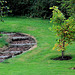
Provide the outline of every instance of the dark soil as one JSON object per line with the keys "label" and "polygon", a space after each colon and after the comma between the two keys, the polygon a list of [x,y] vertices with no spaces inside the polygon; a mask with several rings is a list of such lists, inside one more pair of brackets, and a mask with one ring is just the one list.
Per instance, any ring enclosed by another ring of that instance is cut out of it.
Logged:
{"label": "dark soil", "polygon": [[52,58],[50,59],[55,60],[71,60],[73,58],[70,56],[64,56],[64,57],[63,59],[61,55],[60,57]]}
{"label": "dark soil", "polygon": [[24,46],[22,47],[11,47],[7,50],[10,51],[24,51],[30,49],[28,48],[32,48],[28,46]]}
{"label": "dark soil", "polygon": [[30,43],[36,43],[32,40],[28,39],[24,40],[23,39],[21,40],[16,40],[9,43],[15,44],[19,44]]}
{"label": "dark soil", "polygon": [[21,37],[28,36],[20,33],[15,33],[15,34],[11,36],[16,37]]}
{"label": "dark soil", "polygon": [[71,67],[73,68],[68,68],[71,69],[75,70],[75,67]]}

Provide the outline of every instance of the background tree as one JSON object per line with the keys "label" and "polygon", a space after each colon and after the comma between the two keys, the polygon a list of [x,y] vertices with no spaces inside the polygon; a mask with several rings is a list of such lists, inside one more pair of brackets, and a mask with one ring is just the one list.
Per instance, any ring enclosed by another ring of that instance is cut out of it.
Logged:
{"label": "background tree", "polygon": [[12,11],[13,16],[17,16],[15,15],[22,16],[35,17],[36,17],[50,18],[50,15],[53,13],[51,12],[53,11],[49,10],[49,6],[50,7],[54,5],[58,5],[57,1],[56,3],[57,0],[15,0],[17,1],[13,0],[6,0],[8,1],[8,5]]}
{"label": "background tree", "polygon": [[57,32],[57,34],[58,38],[59,36],[58,41],[53,48],[54,50],[56,47],[57,50],[62,52],[62,59],[64,59],[64,54],[65,48],[68,44],[72,43],[73,39],[74,39],[75,31],[75,22],[73,17],[69,17],[68,19],[65,18],[63,14],[58,8],[59,7],[54,6],[49,9],[53,9],[53,14],[52,18],[50,18],[51,21],[49,22],[52,22],[54,24],[53,27],[56,32]]}
{"label": "background tree", "polygon": [[7,1],[3,0],[2,0],[0,2],[0,20],[4,22],[5,21],[1,18],[4,16],[9,12],[9,7],[7,5]]}
{"label": "background tree", "polygon": [[6,0],[8,3],[7,4],[12,11],[12,14],[10,15],[15,16],[22,16],[33,17],[37,17],[48,18],[52,17],[52,10],[49,10],[49,7],[56,6],[58,6],[61,11],[62,11],[66,18],[67,18],[73,15],[74,17],[75,10],[74,12],[75,8],[75,0]]}

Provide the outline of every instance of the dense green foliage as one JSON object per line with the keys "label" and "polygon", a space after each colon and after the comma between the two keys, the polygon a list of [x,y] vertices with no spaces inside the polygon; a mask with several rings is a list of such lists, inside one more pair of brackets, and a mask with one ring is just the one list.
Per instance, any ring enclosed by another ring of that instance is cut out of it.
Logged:
{"label": "dense green foliage", "polygon": [[49,10],[49,7],[56,6],[60,7],[59,8],[63,13],[66,17],[67,19],[70,15],[71,17],[73,13],[74,16],[75,10],[74,12],[75,8],[75,1],[73,0],[65,0],[67,1],[63,0],[15,0],[17,1],[13,0],[6,0],[8,1],[8,5],[12,11],[12,15],[26,16],[31,17],[37,17],[50,18],[52,15],[52,10]]}
{"label": "dense green foliage", "polygon": [[24,16],[35,17],[40,17],[47,18],[48,16],[48,19],[51,15],[51,12],[53,11],[49,10],[49,6],[50,7],[54,5],[58,5],[57,1],[56,3],[57,0],[15,0],[17,1],[13,0],[7,0],[8,2],[9,7],[11,8],[13,13],[11,14],[16,15]]}
{"label": "dense green foliage", "polygon": [[71,46],[69,45],[67,46],[67,50],[65,52],[66,55],[71,55],[72,57],[72,59],[70,60],[62,61],[56,60],[58,61],[52,60],[50,59],[52,58],[59,57],[61,54],[62,53],[55,50],[52,50],[53,47],[56,42],[56,37],[54,36],[56,36],[54,32],[53,32],[48,29],[51,25],[51,28],[53,24],[48,21],[50,20],[44,20],[37,18],[32,18],[16,17],[18,18],[14,17],[6,17],[5,19],[4,17],[5,23],[1,22],[0,29],[1,31],[12,32],[19,32],[29,34],[35,37],[37,41],[38,45],[37,43],[37,48],[36,48],[32,50],[17,56],[7,60],[1,63],[0,64],[0,75],[75,75],[75,70],[69,68],[75,67],[75,41]]}

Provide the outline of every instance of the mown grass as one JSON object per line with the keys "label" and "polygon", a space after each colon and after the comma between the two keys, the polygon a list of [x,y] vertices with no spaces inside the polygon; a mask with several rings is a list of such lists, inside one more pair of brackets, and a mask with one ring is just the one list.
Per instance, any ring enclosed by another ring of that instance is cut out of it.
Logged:
{"label": "mown grass", "polygon": [[75,74],[75,70],[70,69],[68,68],[75,67],[75,41],[70,47],[70,45],[68,46],[66,52],[65,50],[65,55],[71,55],[72,57],[72,59],[70,60],[58,61],[60,60],[51,60],[51,58],[57,57],[61,55],[61,52],[55,51],[57,50],[52,50],[52,48],[54,45],[56,41],[55,32],[51,31],[49,31],[49,27],[53,25],[51,24],[50,24],[49,20],[45,20],[38,18],[32,18],[16,17],[8,17],[4,19],[6,20],[5,21],[4,23],[0,22],[0,31],[13,32],[20,32],[24,33],[29,34],[35,37],[37,41],[37,48],[36,48],[32,50],[22,54],[10,59],[3,61],[5,62],[0,63],[0,75],[73,75]]}

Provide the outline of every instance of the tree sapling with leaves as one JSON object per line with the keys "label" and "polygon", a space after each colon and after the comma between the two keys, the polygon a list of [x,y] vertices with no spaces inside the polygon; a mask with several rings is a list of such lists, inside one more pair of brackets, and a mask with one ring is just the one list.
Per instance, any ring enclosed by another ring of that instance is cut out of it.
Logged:
{"label": "tree sapling with leaves", "polygon": [[[53,10],[53,14],[52,18],[49,19],[52,21],[49,21],[53,23],[53,27],[52,27],[56,32],[57,36],[59,37],[58,40],[58,41],[53,48],[53,50],[56,49],[57,49],[57,50],[62,52],[62,59],[64,59],[64,51],[66,50],[65,47],[69,44],[71,44],[75,37],[75,22],[73,17],[69,17],[68,19],[65,18],[63,14],[58,8],[59,7],[55,6],[49,8]],[[50,29],[51,29],[51,28],[50,27]]]}

